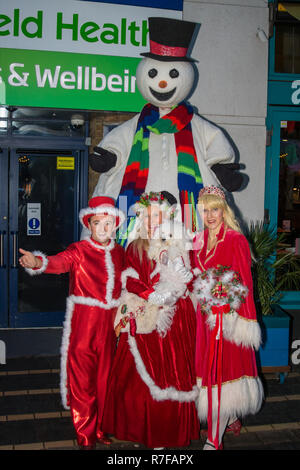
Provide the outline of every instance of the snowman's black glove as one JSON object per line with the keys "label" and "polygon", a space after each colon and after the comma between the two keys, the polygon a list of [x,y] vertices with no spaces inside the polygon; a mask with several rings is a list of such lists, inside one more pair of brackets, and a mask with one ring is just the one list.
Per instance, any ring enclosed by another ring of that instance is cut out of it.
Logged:
{"label": "snowman's black glove", "polygon": [[104,173],[108,171],[116,165],[117,157],[115,154],[111,152],[100,147],[94,147],[94,153],[89,155],[89,164],[92,169],[93,170],[99,173]]}
{"label": "snowman's black glove", "polygon": [[231,163],[225,164],[217,163],[211,167],[221,184],[227,191],[232,192],[237,191],[241,188],[243,181],[243,175],[235,170],[240,170],[241,165],[237,163]]}

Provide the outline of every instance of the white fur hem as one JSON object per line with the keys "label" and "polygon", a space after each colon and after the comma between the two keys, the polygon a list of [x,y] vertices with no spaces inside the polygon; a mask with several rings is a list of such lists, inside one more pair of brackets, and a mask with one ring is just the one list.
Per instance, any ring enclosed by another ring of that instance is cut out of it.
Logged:
{"label": "white fur hem", "polygon": [[63,326],[63,332],[61,348],[61,361],[60,384],[60,390],[62,403],[65,409],[69,409],[67,402],[67,362],[68,352],[71,330],[71,323],[75,304],[88,305],[86,306],[98,307],[104,309],[109,310],[118,306],[119,304],[119,300],[111,300],[111,302],[106,304],[93,298],[72,295],[67,298],[67,303],[65,319]]}
{"label": "white fur hem", "polygon": [[138,350],[135,338],[128,334],[128,342],[135,361],[136,367],[139,374],[144,383],[148,386],[150,393],[154,400],[159,401],[169,400],[181,402],[192,402],[196,400],[198,396],[199,392],[197,385],[195,385],[191,391],[180,391],[173,387],[169,387],[165,389],[162,389],[154,383],[153,379],[151,378],[146,369],[140,354]]}
{"label": "white fur hem", "polygon": [[25,268],[25,270],[29,275],[33,276],[41,274],[46,270],[48,263],[48,259],[46,255],[40,251],[35,251],[31,252],[36,256],[42,258],[42,264],[41,268],[37,269]]}
{"label": "white fur hem", "polygon": [[[220,413],[224,415],[242,417],[251,414],[256,414],[261,407],[264,397],[263,387],[259,377],[242,377],[239,379],[222,384],[221,393],[221,400]],[[208,406],[208,391],[207,387],[202,387],[201,379],[199,377],[197,381],[200,392],[197,401],[197,405],[198,415],[201,422],[207,422]],[[212,386],[212,408],[213,416],[217,416],[218,402],[218,386]]]}

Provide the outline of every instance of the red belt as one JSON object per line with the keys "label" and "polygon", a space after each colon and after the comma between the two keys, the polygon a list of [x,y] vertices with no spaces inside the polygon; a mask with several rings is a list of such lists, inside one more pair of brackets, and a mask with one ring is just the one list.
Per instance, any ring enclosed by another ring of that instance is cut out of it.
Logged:
{"label": "red belt", "polygon": [[[220,414],[221,395],[222,377],[222,360],[223,338],[222,328],[223,324],[223,313],[225,314],[230,312],[230,307],[229,303],[224,305],[218,305],[212,306],[211,310],[214,315],[216,315],[216,323],[211,335],[210,341],[209,352],[208,375],[208,437],[209,441],[213,443],[217,450],[219,447],[219,436]],[[217,426],[215,437],[212,436],[212,368],[213,362],[215,355],[217,358],[217,371],[216,369],[217,377],[218,403]],[[219,340],[217,336],[220,328]]]}

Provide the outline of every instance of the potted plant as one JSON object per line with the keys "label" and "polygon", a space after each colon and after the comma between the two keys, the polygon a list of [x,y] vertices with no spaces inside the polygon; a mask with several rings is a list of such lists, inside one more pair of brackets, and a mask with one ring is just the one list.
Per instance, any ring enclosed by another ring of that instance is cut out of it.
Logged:
{"label": "potted plant", "polygon": [[277,234],[275,230],[269,227],[262,222],[251,222],[245,234],[247,238],[252,252],[253,260],[252,270],[253,274],[254,297],[256,302],[257,314],[262,330],[262,343],[257,358],[263,372],[274,372],[278,373],[281,383],[290,368],[289,363],[290,316],[280,306],[280,299],[284,290],[299,290],[300,284],[300,262],[294,254],[283,249],[286,234],[281,233]]}

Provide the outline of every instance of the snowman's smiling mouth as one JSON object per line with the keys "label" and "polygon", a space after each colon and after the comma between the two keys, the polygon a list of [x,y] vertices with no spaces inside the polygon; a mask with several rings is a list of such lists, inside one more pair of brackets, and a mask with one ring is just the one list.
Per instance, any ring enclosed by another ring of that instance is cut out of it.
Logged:
{"label": "snowman's smiling mouth", "polygon": [[174,94],[176,90],[176,87],[172,90],[168,92],[164,93],[158,92],[154,90],[150,87],[149,88],[153,96],[160,101],[166,101],[170,99]]}

